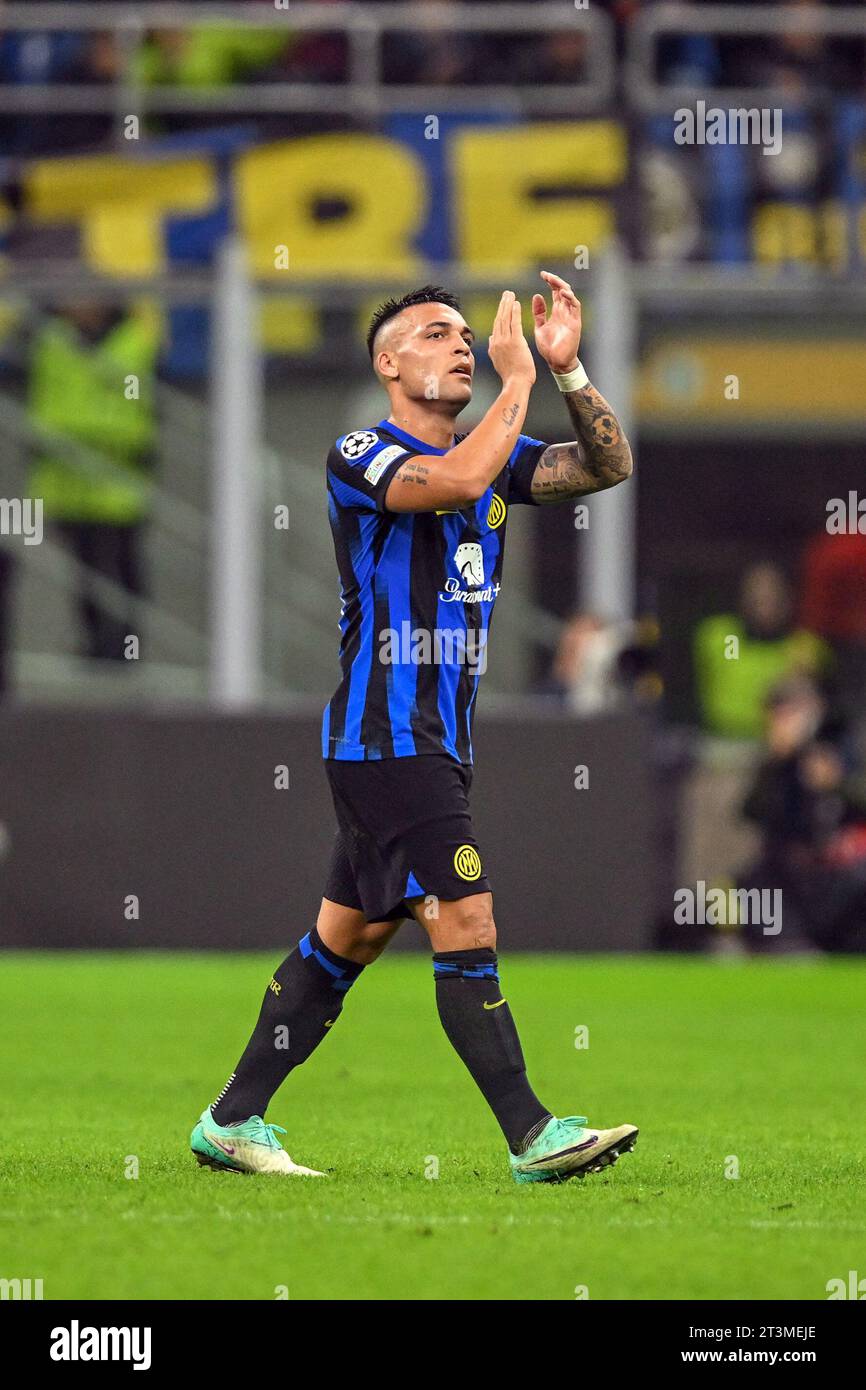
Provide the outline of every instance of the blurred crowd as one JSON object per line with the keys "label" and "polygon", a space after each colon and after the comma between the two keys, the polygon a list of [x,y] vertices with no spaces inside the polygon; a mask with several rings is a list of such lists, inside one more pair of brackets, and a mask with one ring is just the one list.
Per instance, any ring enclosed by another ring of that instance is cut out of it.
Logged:
{"label": "blurred crowd", "polygon": [[[129,77],[146,88],[169,84],[192,88],[223,87],[236,83],[299,82],[314,84],[348,83],[350,75],[350,50],[343,33],[292,30],[291,6],[286,8],[285,25],[261,29],[236,26],[150,30],[132,56]],[[495,83],[511,87],[577,83],[587,75],[588,42],[578,14],[574,28],[535,33],[473,32],[458,25],[463,0],[435,0],[457,14],[458,28],[440,26],[424,15],[426,0],[416,0],[417,26],[410,31],[386,34],[382,49],[382,79],[385,84],[440,85]],[[866,58],[863,40],[794,32],[776,39],[756,41],[745,36],[683,35],[664,39],[659,50],[659,77],[700,88],[734,84],[784,87],[795,101],[798,93],[863,95],[866,90]],[[114,32],[56,32],[3,30],[0,4],[0,85],[71,84],[114,85],[127,71],[123,42]],[[95,148],[112,139],[113,119],[108,113],[66,115],[61,121],[45,113],[22,122],[11,116],[0,117],[0,146],[7,154],[20,156]],[[267,134],[362,123],[364,118],[314,112],[255,119]],[[592,0],[593,10],[605,10],[614,20],[620,54],[629,24],[657,0]],[[167,114],[150,120],[150,131],[160,133],[224,122],[226,117]],[[792,9],[831,8],[838,0],[796,0]],[[199,0],[175,0],[177,10],[194,9]],[[249,7],[272,4],[272,0],[238,0]],[[332,1],[316,0],[324,10]],[[728,0],[745,6],[750,0]],[[703,0],[690,0],[697,9]]]}
{"label": "blurred crowd", "polygon": [[[769,561],[756,562],[742,576],[738,608],[700,616],[691,633],[692,673],[699,726],[679,748],[679,774],[685,778],[702,762],[702,744],[712,739],[717,766],[719,746],[751,751],[734,815],[753,830],[754,849],[747,862],[730,864],[726,882],[737,889],[782,890],[786,931],[779,941],[764,935],[760,925],[743,923],[740,941],[751,949],[866,950],[866,534],[816,534],[803,551],[799,585],[793,586],[780,567]],[[653,618],[623,624],[579,611],[564,626],[550,673],[536,693],[584,716],[632,707],[653,712],[659,732],[664,726],[663,656],[665,635]],[[660,732],[656,744],[659,767],[672,747]],[[670,841],[660,854],[677,855],[676,828],[670,827]],[[675,779],[677,806],[682,806],[682,782]],[[670,915],[661,907],[662,937]],[[712,944],[708,932],[700,944]]]}

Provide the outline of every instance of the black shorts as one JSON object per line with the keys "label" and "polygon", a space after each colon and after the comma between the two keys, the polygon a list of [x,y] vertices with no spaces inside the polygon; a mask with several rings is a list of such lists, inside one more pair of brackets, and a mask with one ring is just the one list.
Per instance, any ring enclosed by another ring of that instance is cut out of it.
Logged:
{"label": "black shorts", "polygon": [[411,915],[406,901],[433,895],[446,901],[490,891],[472,825],[467,799],[473,770],[444,753],[364,761],[325,760],[325,764],[339,827],[323,897],[363,911],[368,921],[395,920]]}

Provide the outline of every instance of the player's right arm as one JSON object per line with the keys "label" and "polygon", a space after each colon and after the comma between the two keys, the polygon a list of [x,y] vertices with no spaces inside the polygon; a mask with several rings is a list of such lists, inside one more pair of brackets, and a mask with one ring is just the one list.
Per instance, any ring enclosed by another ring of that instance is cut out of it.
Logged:
{"label": "player's right arm", "polygon": [[478,500],[505,466],[521,432],[535,375],[533,358],[522,331],[520,306],[513,292],[507,290],[502,296],[489,341],[489,356],[503,384],[500,393],[481,421],[466,438],[442,455],[415,455],[401,463],[387,489],[385,504],[386,510],[400,513],[462,508]]}

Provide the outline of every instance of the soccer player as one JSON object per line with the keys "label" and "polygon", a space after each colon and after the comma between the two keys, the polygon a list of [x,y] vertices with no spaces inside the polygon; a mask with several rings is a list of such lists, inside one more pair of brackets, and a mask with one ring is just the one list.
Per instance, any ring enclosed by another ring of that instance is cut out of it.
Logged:
{"label": "soccer player", "polygon": [[455,433],[457,418],[472,396],[475,338],[453,294],[431,285],[379,306],[367,336],[372,365],[391,402],[387,418],[338,438],[327,459],[328,508],[342,586],[341,683],[323,715],[323,754],[339,827],[317,923],[273,974],[250,1042],[216,1102],[204,1111],[190,1141],[199,1163],[250,1172],[321,1175],[292,1162],[264,1117],[272,1097],[291,1070],[306,1061],[337,1021],[347,992],[411,913],[430,937],[438,1012],[445,1032],[502,1128],[516,1182],[558,1181],[604,1167],[635,1144],[635,1125],[600,1130],[582,1117],[556,1118],[532,1090],[509,1004],[500,992],[492,896],[469,812],[473,713],[493,608],[500,590],[508,508],[564,501],[619,484],[633,471],[630,449],[612,409],[590,383],[578,359],[582,308],[567,282],[543,271],[553,299],[549,313],[542,294],[532,296],[536,344],[563,396],[577,438],[552,446],[521,433],[535,376],[534,359],[522,331],[520,304],[510,290],[502,295],[489,341],[489,359],[501,379],[501,391],[479,424],[467,435]]}

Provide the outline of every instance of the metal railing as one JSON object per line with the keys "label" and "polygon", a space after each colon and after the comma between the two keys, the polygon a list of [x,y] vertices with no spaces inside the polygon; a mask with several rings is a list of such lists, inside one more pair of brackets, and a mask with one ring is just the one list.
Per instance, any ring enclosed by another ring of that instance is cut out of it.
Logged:
{"label": "metal railing", "polygon": [[[836,7],[767,4],[757,0],[748,5],[675,3],[671,1],[642,9],[628,31],[623,97],[632,108],[647,113],[669,114],[676,103],[693,101],[697,94],[710,105],[730,108],[757,103],[762,106],[781,105],[791,101],[790,89],[754,84],[750,86],[716,86],[702,82],[698,92],[695,83],[662,82],[656,74],[658,52],[661,39],[679,35],[765,39],[807,35],[866,39],[866,4],[853,4]],[[828,94],[817,87],[804,90],[802,101],[806,104],[823,101]]]}
{"label": "metal railing", "polygon": [[[164,654],[154,695],[204,694],[211,636],[203,622],[179,615],[163,597],[135,597],[113,580],[89,568],[53,539],[49,530],[39,546],[23,546],[14,538],[0,535],[0,542],[34,577],[68,599],[85,588],[106,612],[117,618],[128,617]],[[326,685],[334,674],[333,642],[323,651],[323,634],[336,628],[337,583],[328,584],[288,560],[272,563],[263,590],[263,627],[270,642],[291,643],[309,669]],[[173,593],[206,587],[211,539],[210,484],[202,493],[201,478],[183,476],[184,490],[197,499],[191,502],[163,484],[158,473],[149,482],[148,547],[171,559],[174,580],[159,587]],[[35,427],[22,403],[0,390],[0,435],[18,450],[18,464],[0,468],[0,494],[27,495],[25,458],[34,450],[50,447],[52,454],[67,461],[81,476],[97,481],[127,480],[126,471],[106,456],[72,438]],[[19,653],[19,661],[40,687],[69,685],[79,690],[103,685],[118,688],[152,684],[152,662],[142,663],[142,683],[123,672],[118,681],[111,681],[113,663],[77,662],[63,652]],[[275,468],[275,453],[263,446],[262,457],[273,466],[261,469],[265,487],[257,522],[265,527],[269,507],[285,502],[294,515],[323,506],[321,486],[308,468]],[[171,430],[181,427],[191,435],[208,435],[211,427],[206,408],[200,401],[161,381],[156,399],[171,403]],[[264,694],[284,694],[277,674],[264,663]],[[173,460],[175,467],[194,469],[189,452],[177,447]]]}
{"label": "metal railing", "polygon": [[[33,84],[0,89],[0,113],[93,112],[114,113],[119,127],[127,114],[208,112],[215,109],[226,115],[298,112],[340,112],[364,119],[392,111],[442,112],[497,109],[510,114],[577,114],[598,108],[613,99],[616,78],[615,33],[611,17],[591,4],[586,10],[559,3],[524,5],[511,3],[443,5],[340,3],[324,5],[294,2],[285,10],[266,5],[200,4],[179,13],[177,6],[163,3],[70,6],[35,2],[6,4],[1,13],[4,28],[24,31],[93,32],[113,30],[120,39],[124,71],[116,84]],[[283,29],[288,36],[313,33],[342,34],[348,46],[346,83],[288,81],[245,83],[199,88],[171,84],[146,85],[135,80],[135,59],[150,29],[182,30],[230,26],[249,29]],[[386,34],[442,32],[460,37],[470,33],[531,35],[574,31],[576,27],[587,37],[586,77],[572,83],[509,85],[506,73],[501,82],[466,85],[383,83],[382,48]]]}
{"label": "metal railing", "polygon": [[[577,114],[600,109],[618,95],[615,28],[610,16],[591,4],[584,10],[565,3],[428,5],[363,3],[312,4],[294,0],[285,10],[268,5],[202,3],[183,10],[169,3],[66,5],[37,0],[3,6],[3,29],[27,32],[114,32],[120,41],[123,70],[116,83],[19,84],[0,88],[0,113],[114,113],[119,126],[126,115],[218,112],[225,115],[305,112],[342,113],[368,119],[395,111],[438,112],[496,109],[512,115]],[[148,85],[136,80],[135,60],[151,29],[188,30],[215,27],[286,31],[286,35],[341,34],[347,43],[347,81],[322,83],[300,81],[242,82],[198,88],[177,84]],[[663,37],[695,35],[765,38],[809,34],[827,37],[866,37],[866,6],[853,4],[830,8],[755,2],[747,6],[721,3],[696,6],[673,1],[644,8],[628,27],[625,77],[619,97],[627,110],[667,112],[672,101],[694,97],[695,85],[661,82],[655,72],[659,42]],[[577,29],[587,38],[585,76],[570,83],[513,85],[507,81],[465,84],[383,83],[382,42],[390,34],[484,34],[545,35]],[[781,99],[786,93],[756,86],[705,87],[700,95],[716,104],[737,105],[762,93],[764,102]]]}

